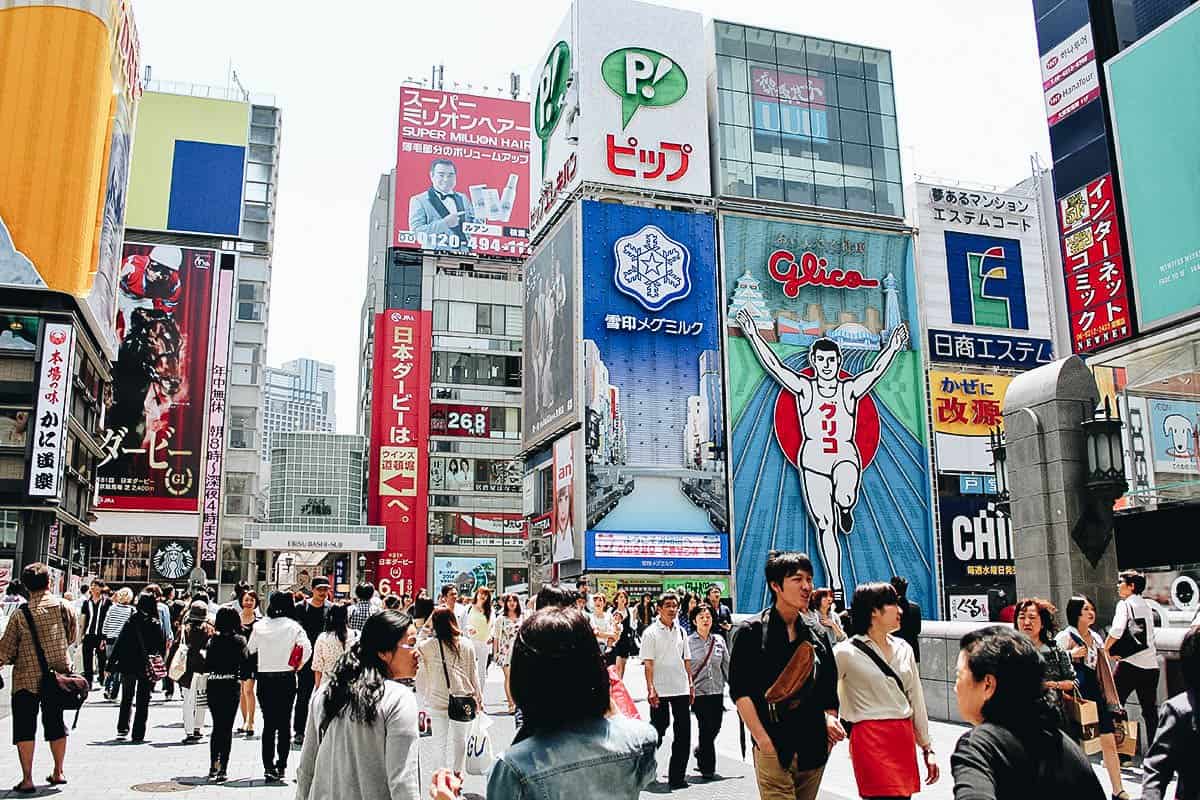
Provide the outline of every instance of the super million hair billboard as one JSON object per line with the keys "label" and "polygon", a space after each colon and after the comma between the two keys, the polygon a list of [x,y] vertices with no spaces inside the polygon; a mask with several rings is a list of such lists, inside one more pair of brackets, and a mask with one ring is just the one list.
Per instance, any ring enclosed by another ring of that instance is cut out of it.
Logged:
{"label": "super million hair billboard", "polygon": [[813,555],[816,584],[850,596],[856,584],[902,575],[910,580],[910,597],[928,609],[936,608],[936,568],[924,387],[911,236],[723,213],[724,303],[730,427],[729,463],[732,474],[731,528],[735,553],[738,611],[761,610],[769,595],[761,569],[769,550],[796,549]]}

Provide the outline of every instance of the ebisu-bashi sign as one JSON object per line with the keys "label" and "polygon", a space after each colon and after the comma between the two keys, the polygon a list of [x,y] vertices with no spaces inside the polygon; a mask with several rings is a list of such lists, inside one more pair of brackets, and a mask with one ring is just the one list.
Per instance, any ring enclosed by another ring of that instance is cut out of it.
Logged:
{"label": "ebisu-bashi sign", "polygon": [[535,92],[531,144],[531,229],[535,234],[581,181],[684,194],[711,195],[704,77],[706,73],[701,15],[627,0],[604,3],[574,3],[536,67],[531,82]]}

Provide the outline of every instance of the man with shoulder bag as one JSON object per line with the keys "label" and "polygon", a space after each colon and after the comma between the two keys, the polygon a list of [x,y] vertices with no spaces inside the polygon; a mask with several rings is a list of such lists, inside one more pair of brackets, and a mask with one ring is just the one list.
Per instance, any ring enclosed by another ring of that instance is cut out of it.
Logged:
{"label": "man with shoulder bag", "polygon": [[838,717],[837,669],[830,640],[820,625],[810,624],[805,618],[813,588],[813,565],[804,553],[771,551],[765,566],[766,581],[773,594],[773,605],[756,617],[742,622],[734,629],[729,672],[729,694],[752,738],[755,774],[761,800],[816,800],[830,749],[846,736]]}
{"label": "man with shoulder bag", "polygon": [[1118,662],[1112,674],[1120,704],[1124,706],[1130,694],[1136,691],[1139,704],[1142,709],[1147,745],[1153,740],[1157,724],[1159,669],[1152,612],[1141,595],[1146,585],[1146,578],[1141,572],[1126,570],[1119,573],[1117,587],[1120,599],[1115,610],[1113,622],[1105,642],[1105,649]]}
{"label": "man with shoulder bag", "polygon": [[54,764],[47,781],[53,785],[67,783],[63,770],[67,732],[62,712],[67,708],[79,708],[90,687],[85,687],[83,677],[72,675],[66,649],[76,639],[77,627],[75,615],[60,600],[49,593],[49,568],[44,563],[36,562],[23,567],[20,580],[30,591],[29,602],[11,618],[0,642],[0,666],[12,664],[12,710],[13,740],[17,747],[23,778],[12,790],[22,795],[36,792],[32,776],[37,720],[40,711],[44,738],[49,742]]}

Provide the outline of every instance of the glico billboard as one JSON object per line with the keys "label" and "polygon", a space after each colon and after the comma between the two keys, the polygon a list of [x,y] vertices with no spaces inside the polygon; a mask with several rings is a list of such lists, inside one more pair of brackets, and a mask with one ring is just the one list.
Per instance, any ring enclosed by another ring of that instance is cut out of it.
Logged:
{"label": "glico billboard", "polygon": [[138,35],[129,0],[96,3],[79,0],[51,0],[47,2],[0,4],[0,42],[19,43],[23,58],[6,58],[0,66],[0,180],[0,286],[18,286],[64,292],[85,299],[81,306],[108,357],[116,355],[112,332],[134,117],[141,93]]}
{"label": "glico billboard", "polygon": [[416,594],[425,584],[428,514],[428,449],[429,426],[428,405],[431,359],[431,322],[429,312],[391,309],[376,315],[374,336],[375,358],[373,374],[368,523],[386,527],[386,549],[374,557],[376,582],[399,594]]}
{"label": "glico billboard", "polygon": [[395,185],[395,247],[452,251],[482,255],[519,257],[524,254],[529,229],[529,103],[520,101],[407,86],[402,86]]}

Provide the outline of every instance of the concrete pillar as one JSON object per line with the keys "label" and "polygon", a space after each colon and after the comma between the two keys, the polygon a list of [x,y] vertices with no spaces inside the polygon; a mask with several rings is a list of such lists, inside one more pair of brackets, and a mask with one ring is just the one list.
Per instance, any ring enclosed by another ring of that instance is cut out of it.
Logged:
{"label": "concrete pillar", "polygon": [[1085,487],[1086,462],[1082,421],[1091,415],[1100,398],[1093,375],[1078,356],[1072,356],[1017,376],[1007,390],[1003,411],[1007,442],[1007,459],[1018,597],[1036,596],[1049,599],[1058,607],[1060,623],[1068,599],[1075,593],[1087,594],[1096,603],[1099,626],[1111,620],[1116,601],[1115,582],[1118,570],[1114,542],[1111,535],[1094,565],[1071,536],[1089,502]]}

